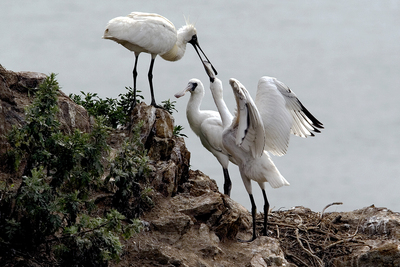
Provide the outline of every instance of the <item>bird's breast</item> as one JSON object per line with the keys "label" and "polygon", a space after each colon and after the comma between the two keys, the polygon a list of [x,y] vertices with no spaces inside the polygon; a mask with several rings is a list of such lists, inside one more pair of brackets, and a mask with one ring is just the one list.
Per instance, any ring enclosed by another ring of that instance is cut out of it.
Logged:
{"label": "bird's breast", "polygon": [[177,45],[176,44],[172,47],[173,48],[164,54],[160,55],[162,58],[168,61],[176,61],[182,58],[184,54],[185,50],[181,51]]}

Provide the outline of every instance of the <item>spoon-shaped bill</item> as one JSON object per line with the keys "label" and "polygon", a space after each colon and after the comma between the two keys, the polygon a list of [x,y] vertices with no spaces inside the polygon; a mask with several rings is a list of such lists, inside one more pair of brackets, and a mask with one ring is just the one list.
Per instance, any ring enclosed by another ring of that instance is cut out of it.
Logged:
{"label": "spoon-shaped bill", "polygon": [[206,59],[207,62],[210,63],[211,66],[216,76],[218,74],[216,70],[213,66],[212,64],[204,52],[201,48],[198,42],[197,37],[195,34],[189,42],[191,44],[192,44],[199,57],[201,61],[204,61],[198,50],[200,50],[202,54],[203,54]]}

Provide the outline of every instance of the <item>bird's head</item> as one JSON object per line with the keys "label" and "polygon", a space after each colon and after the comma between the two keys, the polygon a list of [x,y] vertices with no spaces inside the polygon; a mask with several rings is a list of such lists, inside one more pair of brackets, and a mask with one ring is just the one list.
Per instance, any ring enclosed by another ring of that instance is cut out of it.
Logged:
{"label": "bird's head", "polygon": [[185,92],[189,92],[193,95],[196,94],[204,95],[204,90],[203,85],[201,81],[197,79],[191,79],[184,90],[180,92],[175,94],[175,98],[179,98],[185,95],[187,93]]}
{"label": "bird's head", "polygon": [[[201,48],[198,41],[197,33],[196,29],[193,24],[186,24],[185,26],[181,27],[178,31],[178,36],[182,38],[185,44],[189,43],[193,46],[201,61],[206,61],[210,63],[212,69],[216,76],[218,74],[217,72]],[[200,56],[199,50],[205,58],[205,60],[203,60],[201,54]]]}
{"label": "bird's head", "polygon": [[178,36],[182,36],[184,42],[187,43],[197,42],[197,33],[196,29],[193,24],[186,24],[185,26],[181,27],[178,31]]}

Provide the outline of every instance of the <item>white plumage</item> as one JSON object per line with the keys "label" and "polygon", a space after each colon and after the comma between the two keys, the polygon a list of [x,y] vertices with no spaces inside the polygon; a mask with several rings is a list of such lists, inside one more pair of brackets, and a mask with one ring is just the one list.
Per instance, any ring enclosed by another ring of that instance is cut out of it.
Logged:
{"label": "white plumage", "polygon": [[238,165],[246,188],[249,194],[252,194],[251,183],[250,181],[253,180],[260,184],[261,187],[264,188],[263,182],[268,182],[275,188],[290,184],[283,177],[273,163],[265,149],[266,134],[264,130],[263,120],[259,111],[246,88],[236,79],[231,78],[229,82],[234,93],[237,104],[237,113],[231,125],[224,130],[222,139],[225,148]]}
{"label": "white plumage", "polygon": [[162,16],[157,14],[137,12],[133,12],[125,17],[117,17],[109,21],[106,27],[103,38],[112,40],[122,45],[135,54],[135,60],[133,72],[134,90],[134,98],[133,107],[136,103],[136,90],[137,62],[139,54],[143,52],[151,54],[151,62],[148,75],[152,100],[151,105],[156,106],[153,89],[152,76],[152,72],[155,58],[158,54],[164,59],[170,61],[176,61],[182,58],[185,53],[187,43],[191,43],[202,61],[201,56],[197,49],[198,47],[209,63],[208,59],[200,47],[197,38],[197,33],[195,28],[191,23],[184,26],[177,31],[174,26],[169,20]]}
{"label": "white plumage", "polygon": [[286,154],[290,137],[290,133],[304,138],[308,136],[314,136],[313,132],[319,133],[318,128],[322,129],[323,125],[305,108],[294,93],[283,83],[272,77],[265,76],[260,78],[259,82],[255,102],[262,118],[264,127],[266,145],[265,149],[275,155],[280,156]]}
{"label": "white plumage", "polygon": [[[282,83],[273,78],[264,76],[260,79],[255,103],[246,88],[237,80],[232,78],[229,82],[234,93],[237,104],[237,112],[230,125],[224,129],[222,136],[223,144],[229,155],[231,161],[238,165],[243,182],[251,200],[253,223],[253,235],[251,241],[256,238],[255,225],[256,207],[252,192],[251,180],[256,181],[262,189],[264,200],[264,223],[263,234],[266,235],[267,229],[267,220],[269,205],[265,190],[265,182],[269,182],[274,189],[289,184],[276,167],[269,156],[267,150],[277,155],[282,155],[286,153],[289,141],[290,133],[303,137],[315,135],[310,131],[319,132],[318,128],[323,128],[322,124],[313,116],[305,108],[290,89]],[[222,85],[210,87],[213,92],[214,101],[221,116],[230,113],[226,106],[222,97]],[[211,79],[216,79],[210,71],[207,72]]]}
{"label": "white plumage", "polygon": [[[186,87],[182,92],[175,94],[175,97],[180,98],[187,92],[191,93],[187,106],[186,113],[189,124],[194,133],[199,137],[203,146],[215,156],[223,168],[224,178],[224,194],[230,195],[231,186],[231,182],[228,171],[229,157],[222,143],[222,134],[224,127],[220,114],[218,112],[210,110],[201,110],[200,108],[202,100],[204,96],[204,88],[202,82],[197,79],[191,79]],[[228,115],[226,124],[230,124],[233,115]]]}

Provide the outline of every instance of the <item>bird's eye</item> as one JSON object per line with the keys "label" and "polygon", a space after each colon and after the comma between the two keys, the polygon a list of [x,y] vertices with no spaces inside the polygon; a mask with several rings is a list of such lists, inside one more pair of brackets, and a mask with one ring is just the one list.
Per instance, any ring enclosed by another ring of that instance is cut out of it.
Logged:
{"label": "bird's eye", "polygon": [[192,87],[191,90],[194,91],[198,85],[197,83],[192,83]]}
{"label": "bird's eye", "polygon": [[197,34],[193,35],[191,40],[193,41],[197,41],[197,35],[195,35]]}

